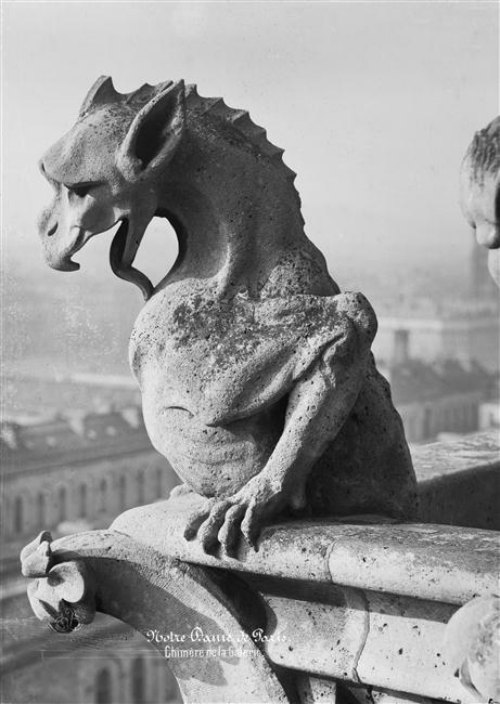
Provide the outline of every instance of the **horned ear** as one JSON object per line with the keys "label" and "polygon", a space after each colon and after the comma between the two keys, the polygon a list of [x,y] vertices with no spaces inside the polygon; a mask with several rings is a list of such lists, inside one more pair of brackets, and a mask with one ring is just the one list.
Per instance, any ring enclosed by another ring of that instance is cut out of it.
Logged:
{"label": "horned ear", "polygon": [[142,108],[134,119],[118,151],[117,158],[117,166],[128,180],[132,180],[165,164],[172,156],[181,138],[185,122],[185,94],[184,81],[182,80],[173,84],[169,83]]}
{"label": "horned ear", "polygon": [[111,77],[106,76],[102,76],[98,78],[89,91],[82,104],[79,113],[80,118],[91,109],[96,107],[116,101],[119,96],[113,85]]}

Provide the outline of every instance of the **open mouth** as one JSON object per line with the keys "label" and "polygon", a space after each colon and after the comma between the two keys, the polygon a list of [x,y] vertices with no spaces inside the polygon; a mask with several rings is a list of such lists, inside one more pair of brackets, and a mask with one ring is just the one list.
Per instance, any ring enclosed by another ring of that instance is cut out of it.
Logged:
{"label": "open mouth", "polygon": [[[146,302],[154,292],[154,286],[145,274],[133,267],[133,263],[144,233],[143,229],[132,227],[129,218],[123,218],[112,240],[110,251],[110,265],[115,275],[138,286]],[[61,251],[57,246],[57,241],[51,237],[46,237],[44,241],[45,253],[47,261],[52,268],[66,272],[79,270],[81,265],[73,260],[74,256],[95,233],[91,233],[83,229],[79,228],[75,238]]]}

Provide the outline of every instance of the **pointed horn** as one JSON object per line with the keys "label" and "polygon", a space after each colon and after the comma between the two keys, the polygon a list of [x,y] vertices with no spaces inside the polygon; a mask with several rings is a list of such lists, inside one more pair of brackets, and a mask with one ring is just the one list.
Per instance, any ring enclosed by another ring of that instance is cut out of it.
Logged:
{"label": "pointed horn", "polygon": [[87,95],[82,104],[79,112],[79,116],[82,116],[97,106],[117,101],[120,94],[115,90],[111,77],[107,76],[101,76],[93,85]]}

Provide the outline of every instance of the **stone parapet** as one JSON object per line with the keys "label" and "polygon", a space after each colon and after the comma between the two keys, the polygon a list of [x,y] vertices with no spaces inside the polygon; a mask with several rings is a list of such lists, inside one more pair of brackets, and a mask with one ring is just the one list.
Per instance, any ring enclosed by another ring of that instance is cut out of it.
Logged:
{"label": "stone parapet", "polygon": [[479,594],[495,592],[498,583],[497,562],[499,555],[498,535],[492,531],[433,524],[402,524],[375,517],[355,517],[336,523],[330,521],[297,521],[273,525],[263,530],[257,551],[242,543],[236,557],[206,554],[197,541],[186,541],[183,537],[183,528],[188,517],[202,499],[193,495],[188,496],[132,509],[122,514],[112,524],[111,529],[128,535],[159,552],[183,561],[211,567],[284,579],[340,585],[456,604],[461,604]]}
{"label": "stone parapet", "polygon": [[494,429],[486,432],[471,434],[449,442],[441,442],[415,447],[412,454],[418,483],[420,504],[420,521],[500,530],[500,430]]}
{"label": "stone parapet", "polygon": [[[425,523],[404,524],[376,516],[351,517],[337,522],[330,519],[281,523],[264,528],[256,551],[243,541],[235,557],[204,552],[198,540],[187,541],[183,536],[184,525],[202,499],[190,493],[122,513],[107,531],[91,531],[52,541],[45,532],[22,553],[24,575],[34,578],[29,597],[36,614],[64,632],[91,620],[95,610],[114,616],[137,629],[166,658],[187,703],[212,704],[353,702],[364,704],[438,700],[469,704],[498,699],[500,687],[495,657],[495,633],[500,623],[498,592],[499,541],[497,532],[477,528]],[[483,468],[493,472],[496,461],[493,440],[486,440],[483,455],[478,437],[462,444],[428,447],[421,453],[430,464],[432,455],[451,458],[443,474],[416,467],[422,482],[445,483]]]}

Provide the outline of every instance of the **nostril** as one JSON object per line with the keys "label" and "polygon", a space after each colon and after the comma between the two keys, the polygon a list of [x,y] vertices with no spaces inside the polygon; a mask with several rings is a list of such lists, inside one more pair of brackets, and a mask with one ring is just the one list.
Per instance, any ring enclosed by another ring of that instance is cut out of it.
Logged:
{"label": "nostril", "polygon": [[47,236],[49,237],[53,235],[54,235],[57,230],[58,226],[57,223],[47,232]]}

